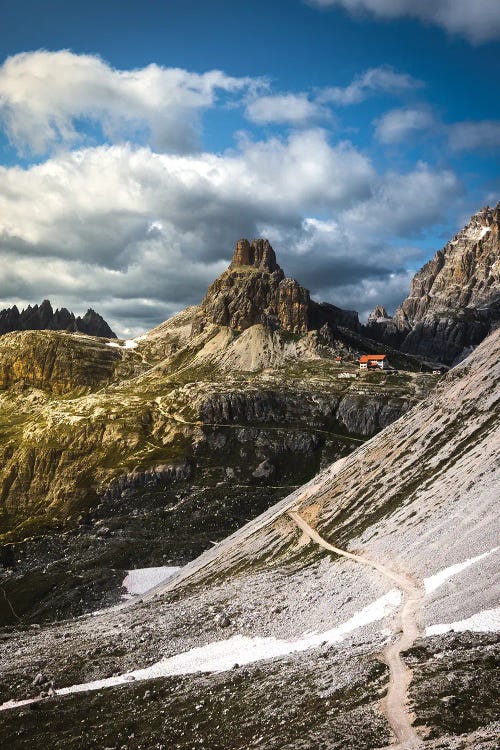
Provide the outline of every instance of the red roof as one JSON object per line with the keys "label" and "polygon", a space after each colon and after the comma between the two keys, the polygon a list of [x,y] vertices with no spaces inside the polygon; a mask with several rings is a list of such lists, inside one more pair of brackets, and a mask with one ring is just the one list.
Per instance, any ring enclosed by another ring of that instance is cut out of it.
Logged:
{"label": "red roof", "polygon": [[367,363],[371,361],[381,361],[387,358],[385,354],[374,354],[372,355],[362,355],[359,360],[360,363]]}

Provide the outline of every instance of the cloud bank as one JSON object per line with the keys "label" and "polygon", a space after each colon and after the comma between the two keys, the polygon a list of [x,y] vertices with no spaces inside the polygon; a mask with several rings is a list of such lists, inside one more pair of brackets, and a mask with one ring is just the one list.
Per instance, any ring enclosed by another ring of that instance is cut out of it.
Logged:
{"label": "cloud bank", "polygon": [[[407,263],[416,253],[404,243],[388,246],[386,237],[418,237],[421,227],[444,220],[447,206],[460,194],[461,184],[451,171],[434,171],[424,163],[407,173],[379,174],[369,159],[348,142],[330,143],[323,130],[311,129],[284,138],[242,142],[238,151],[191,155],[159,154],[146,147],[137,148],[127,144],[95,147],[59,154],[37,166],[0,169],[0,231],[3,262],[0,268],[1,303],[33,301],[46,297],[79,311],[90,304],[100,310],[123,335],[133,335],[191,303],[199,303],[209,283],[227,266],[235,241],[241,236],[268,236],[278,253],[280,263],[318,296],[363,311],[380,299],[389,307],[404,295],[408,282]],[[336,217],[329,220],[314,218],[320,213]]]}
{"label": "cloud bank", "polygon": [[18,54],[7,59],[0,69],[0,120],[10,140],[20,149],[43,155],[56,144],[76,144],[81,138],[80,120],[95,124],[109,141],[128,139],[144,140],[160,151],[187,152],[197,148],[201,112],[213,106],[220,95],[230,95],[258,88],[263,83],[254,79],[230,77],[217,69],[199,74],[176,68],[166,68],[153,64],[134,70],[116,70],[96,56],[75,54],[67,50],[54,52],[42,51]]}
{"label": "cloud bank", "polygon": [[498,1],[494,0],[309,0],[309,4],[322,8],[341,7],[353,15],[368,14],[383,20],[391,20],[401,18],[412,18],[441,27],[451,34],[463,37],[475,45],[500,38],[500,17]]}
{"label": "cloud bank", "polygon": [[[339,136],[342,128],[335,119],[335,135],[317,125],[333,123],[332,108],[354,105],[373,95],[403,95],[423,89],[424,83],[384,65],[361,72],[347,86],[274,94],[269,84],[260,79],[230,77],[221,71],[198,73],[150,65],[139,70],[119,71],[94,56],[42,51],[10,57],[0,69],[0,124],[18,149],[46,155],[40,163],[0,167],[0,306],[33,303],[46,297],[81,314],[89,305],[102,312],[116,331],[129,337],[155,325],[186,305],[200,302],[209,283],[227,267],[237,238],[268,236],[285,271],[307,286],[315,297],[366,313],[379,302],[392,310],[407,292],[411,273],[426,257],[415,246],[430,229],[447,221],[461,199],[463,187],[455,172],[445,167],[433,168],[424,162],[388,170],[366,150]],[[203,149],[199,138],[202,113],[213,106],[225,113],[227,106],[236,107],[255,125],[286,125],[291,131],[273,137],[240,132],[233,147],[217,154]],[[422,105],[392,109],[375,120],[375,141],[398,145],[419,132],[434,126],[434,115]],[[486,121],[440,126],[456,152],[498,142],[498,122]]]}

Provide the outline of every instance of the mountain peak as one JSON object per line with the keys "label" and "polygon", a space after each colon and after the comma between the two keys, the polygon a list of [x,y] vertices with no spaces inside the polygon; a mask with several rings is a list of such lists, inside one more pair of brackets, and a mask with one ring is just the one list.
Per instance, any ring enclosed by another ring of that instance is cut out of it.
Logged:
{"label": "mountain peak", "polygon": [[487,334],[498,325],[500,292],[500,202],[495,207],[485,206],[473,215],[465,226],[416,273],[412,281],[409,294],[396,311],[393,319],[385,320],[376,314],[381,308],[377,307],[368,320],[367,331],[371,337],[395,347],[406,353],[413,354],[450,365],[459,361],[484,339]]}
{"label": "mountain peak", "polygon": [[231,263],[229,269],[235,269],[241,267],[253,267],[260,270],[272,273],[281,269],[277,263],[275,252],[268,240],[264,238],[254,239],[250,242],[247,238],[241,238],[236,244]]}
{"label": "mountain peak", "polygon": [[388,320],[392,316],[389,316],[385,308],[381,305],[377,305],[368,317],[368,322],[375,322],[379,320]]}
{"label": "mountain peak", "polygon": [[276,260],[275,252],[267,239],[261,238],[250,241],[244,238],[237,241],[229,268],[211,284],[200,307],[200,314],[194,330],[200,330],[206,322],[229,327],[235,330],[242,331],[257,324],[262,324],[273,329],[279,329],[294,334],[304,334],[312,330],[319,330],[325,324],[332,326],[341,325],[357,330],[359,326],[357,314],[328,304],[319,304],[310,299],[309,291],[295,279],[287,278]]}
{"label": "mountain peak", "polygon": [[29,330],[53,330],[78,331],[90,335],[108,338],[117,338],[115,334],[103,318],[90,308],[83,317],[77,316],[64,307],[54,310],[50,301],[46,299],[41,304],[29,305],[20,312],[16,305],[11,308],[0,310],[0,335],[14,331]]}

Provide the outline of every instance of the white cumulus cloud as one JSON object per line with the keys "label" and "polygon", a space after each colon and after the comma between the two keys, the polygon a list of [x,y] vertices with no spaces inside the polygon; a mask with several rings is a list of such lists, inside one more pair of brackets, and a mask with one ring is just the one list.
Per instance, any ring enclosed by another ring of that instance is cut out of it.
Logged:
{"label": "white cumulus cloud", "polygon": [[278,123],[294,125],[302,125],[330,117],[329,111],[316,102],[310,100],[306,93],[290,93],[284,94],[261,96],[250,101],[246,108],[246,117],[257,124],[267,124]]}
{"label": "white cumulus cloud", "polygon": [[324,88],[318,98],[321,102],[329,102],[344,106],[356,104],[375,94],[385,93],[390,94],[399,94],[423,87],[424,83],[405,73],[396,70],[389,66],[379,66],[365,71],[354,79],[350,84],[344,87],[335,86]]}
{"label": "white cumulus cloud", "polygon": [[406,268],[415,251],[390,238],[413,235],[445,219],[460,186],[455,174],[421,165],[407,173],[379,174],[369,159],[348,142],[331,144],[323,130],[313,129],[295,133],[286,139],[242,140],[238,148],[219,155],[208,153],[192,155],[160,154],[148,148],[119,144],[59,153],[38,166],[0,168],[0,286],[2,297],[0,305],[32,303],[47,297],[56,305],[65,305],[81,313],[90,305],[103,314],[117,332],[129,337],[158,323],[177,310],[201,300],[209,283],[227,267],[235,241],[240,237],[269,236],[284,270],[310,288],[314,296],[355,309],[376,299],[389,307],[405,294],[408,279]]}
{"label": "white cumulus cloud", "polygon": [[431,112],[425,109],[411,108],[399,108],[388,111],[375,121],[375,135],[380,142],[385,144],[398,143],[410,137],[419,131],[426,131],[436,123]]}
{"label": "white cumulus cloud", "polygon": [[498,0],[309,0],[310,4],[323,8],[334,7],[342,7],[353,15],[364,14],[369,14],[381,19],[413,18],[442,27],[450,34],[462,36],[473,43],[481,43],[500,38],[500,16]]}
{"label": "white cumulus cloud", "polygon": [[75,54],[67,50],[52,52],[42,50],[18,54],[8,58],[0,68],[0,120],[12,143],[21,149],[42,153],[59,143],[75,143],[81,136],[82,121],[97,125],[110,141],[141,136],[159,151],[187,152],[197,146],[200,113],[215,104],[219,94],[233,94],[258,88],[260,82],[249,78],[234,78],[216,69],[200,74],[177,68],[167,68],[152,64],[137,70],[116,70],[96,56]]}

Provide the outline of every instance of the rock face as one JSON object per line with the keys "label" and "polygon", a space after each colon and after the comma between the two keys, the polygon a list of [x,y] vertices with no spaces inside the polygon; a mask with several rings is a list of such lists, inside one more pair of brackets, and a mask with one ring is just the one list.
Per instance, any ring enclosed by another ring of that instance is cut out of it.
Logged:
{"label": "rock face", "polygon": [[233,269],[248,266],[261,270],[267,271],[271,273],[281,270],[276,260],[276,256],[274,251],[267,239],[254,239],[251,244],[247,239],[242,239],[237,242],[230,268]]}
{"label": "rock face", "polygon": [[368,318],[368,323],[377,322],[389,319],[390,317],[384,307],[380,305],[377,305]]}
{"label": "rock face", "polygon": [[33,387],[61,395],[79,389],[88,389],[110,381],[118,364],[121,360],[121,354],[117,349],[106,346],[103,342],[81,337],[75,338],[59,331],[25,331],[6,334],[0,347],[0,391],[14,386],[21,387]]}
{"label": "rock face", "polygon": [[409,295],[399,308],[395,316],[400,323],[412,326],[426,317],[428,313],[459,308],[480,308],[488,305],[500,296],[500,203],[494,208],[485,207],[473,216],[465,228],[460,232],[421,269],[414,277]]}
{"label": "rock face", "polygon": [[14,331],[33,330],[61,330],[85,333],[89,335],[111,338],[117,337],[103,318],[90,308],[83,317],[77,317],[65,308],[53,310],[50,300],[44,300],[41,305],[29,306],[20,312],[16,306],[0,311],[0,335]]}
{"label": "rock face", "polygon": [[388,314],[384,307],[378,304],[368,317],[367,323],[363,328],[363,332],[371,339],[382,342],[387,345],[399,349],[405,336],[405,331],[400,328],[394,318]]}
{"label": "rock face", "polygon": [[415,275],[411,285],[410,293],[397,310],[393,318],[385,319],[385,310],[379,306],[370,317],[366,329],[367,335],[398,348],[407,353],[415,354],[448,364],[458,361],[483,340],[497,325],[500,317],[500,203],[495,208],[485,207],[472,217],[469,223]]}
{"label": "rock face", "polygon": [[279,327],[288,332],[298,334],[308,332],[308,322],[309,292],[293,279],[286,279],[283,271],[277,263],[275,253],[268,240],[258,239],[251,241],[242,239],[237,242],[230,266],[209,288],[201,307],[205,318],[212,323],[227,326],[238,331],[242,331],[256,324],[263,324],[273,327]]}
{"label": "rock face", "polygon": [[277,263],[275,253],[267,239],[255,239],[250,243],[246,238],[237,241],[230,267],[209,288],[201,307],[203,319],[217,325],[225,325],[240,332],[258,323],[293,334],[302,334],[312,330],[318,330],[324,325],[335,326],[339,325],[358,330],[359,324],[356,312],[342,310],[332,305],[316,303],[310,299],[309,291],[295,280],[287,277]]}

